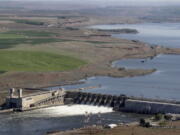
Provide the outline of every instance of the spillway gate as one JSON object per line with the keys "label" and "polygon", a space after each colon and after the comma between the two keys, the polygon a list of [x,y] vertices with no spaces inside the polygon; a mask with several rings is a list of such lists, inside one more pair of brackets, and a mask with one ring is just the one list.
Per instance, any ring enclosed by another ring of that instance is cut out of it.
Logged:
{"label": "spillway gate", "polygon": [[127,98],[125,95],[116,96],[103,94],[88,93],[82,92],[69,92],[69,90],[66,94],[65,98],[65,102],[71,103],[74,104],[86,104],[90,105],[105,106],[116,108],[124,107],[125,106],[125,102]]}

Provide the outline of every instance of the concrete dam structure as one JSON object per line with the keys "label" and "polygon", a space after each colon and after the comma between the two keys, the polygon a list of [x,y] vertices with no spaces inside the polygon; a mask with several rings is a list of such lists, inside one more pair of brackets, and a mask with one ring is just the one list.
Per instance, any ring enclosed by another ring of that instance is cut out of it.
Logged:
{"label": "concrete dam structure", "polygon": [[86,104],[100,106],[106,106],[116,108],[120,108],[125,106],[125,102],[127,97],[124,95],[117,96],[98,94],[89,93],[81,92],[72,92],[68,91],[65,97],[67,101],[68,99],[71,103],[76,104]]}
{"label": "concrete dam structure", "polygon": [[114,95],[99,94],[82,92],[81,91],[87,89],[85,88],[82,88],[78,89],[69,91],[64,89],[44,91],[33,94],[30,94],[26,96],[23,96],[22,91],[22,89],[17,89],[17,96],[15,96],[15,89],[10,89],[10,91],[9,95],[6,100],[6,104],[7,108],[14,108],[12,109],[21,111],[35,109],[43,107],[47,107],[56,105],[73,104],[85,104],[99,106],[105,106],[112,107],[115,111],[119,111],[135,113],[152,114],[162,113],[165,114],[167,113],[180,114],[180,104],[173,102],[162,101],[143,99],[128,97],[125,95],[114,96]]}
{"label": "concrete dam structure", "polygon": [[[65,94],[64,90],[60,89],[61,90],[54,90],[50,91],[40,92],[34,94],[30,94],[26,96],[23,96],[22,91],[23,93],[23,89],[17,89],[12,88],[10,91],[9,95],[6,99],[6,105],[8,108],[12,108],[16,109],[20,111],[32,109],[40,107],[43,107],[57,104],[60,105],[64,104],[64,98]],[[18,92],[17,97],[15,94],[16,90]]]}
{"label": "concrete dam structure", "polygon": [[130,112],[138,113],[149,114],[155,114],[162,113],[164,114],[169,113],[176,114],[180,114],[180,104],[176,104],[163,102],[150,101],[136,100],[131,99],[127,99],[125,103],[125,104],[124,108],[120,108],[121,111]]}
{"label": "concrete dam structure", "polygon": [[112,107],[115,111],[119,111],[135,113],[150,114],[154,114],[161,113],[165,114],[167,113],[180,114],[180,104],[164,101],[151,100],[145,99],[134,99],[130,97],[128,97],[124,95],[117,96],[100,94],[87,93],[79,92],[67,92],[66,97],[66,99],[71,99],[72,103],[77,104],[81,104],[100,105]]}

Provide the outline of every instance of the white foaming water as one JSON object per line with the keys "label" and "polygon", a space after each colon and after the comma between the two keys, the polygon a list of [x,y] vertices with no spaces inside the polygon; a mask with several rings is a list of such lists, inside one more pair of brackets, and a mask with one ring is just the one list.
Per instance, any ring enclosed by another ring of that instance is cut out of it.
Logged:
{"label": "white foaming water", "polygon": [[21,113],[21,117],[23,115],[25,117],[61,117],[70,116],[85,115],[87,113],[95,114],[102,113],[108,113],[113,112],[113,108],[100,106],[83,105],[75,105],[67,106],[69,105],[65,105],[63,106],[58,106],[46,108],[35,110],[27,112]]}
{"label": "white foaming water", "polygon": [[82,115],[86,114],[87,113],[85,112],[94,114],[101,113],[106,113],[113,112],[112,108],[108,107],[98,106],[82,105],[73,105],[71,106],[62,106],[47,108],[44,110],[44,112],[49,113],[54,115],[69,116],[78,115]]}

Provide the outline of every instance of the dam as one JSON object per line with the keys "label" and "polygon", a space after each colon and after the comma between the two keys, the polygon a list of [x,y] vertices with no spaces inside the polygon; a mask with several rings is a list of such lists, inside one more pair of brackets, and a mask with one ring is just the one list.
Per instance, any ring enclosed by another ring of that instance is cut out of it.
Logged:
{"label": "dam", "polygon": [[[23,93],[23,89],[17,89],[13,88],[9,90],[9,95],[6,99],[6,107],[9,108],[13,108],[20,111],[32,109],[50,106],[55,105],[62,105],[64,104],[64,100],[65,92],[63,89],[57,90],[48,91],[35,93],[36,94],[31,94],[24,96],[23,97],[22,91]],[[15,96],[15,92],[17,93]]]}
{"label": "dam", "polygon": [[180,114],[180,105],[178,102],[174,102],[159,100],[145,99],[132,97],[128,97],[125,95],[116,96],[112,95],[101,94],[97,94],[81,92],[67,92],[66,96],[64,97],[67,99],[71,99],[72,103],[75,104],[84,104],[97,105],[102,106],[100,105],[111,107],[116,111],[128,112],[132,113],[151,114],[163,113],[164,114],[169,113],[176,114]]}
{"label": "dam", "polygon": [[[107,106],[113,108],[113,110],[117,111],[134,113],[147,114],[153,114],[162,113],[164,114],[169,113],[176,114],[180,114],[180,105],[178,102],[174,102],[159,100],[142,99],[133,97],[128,97],[125,95],[118,95],[120,96],[115,95],[99,94],[83,92],[81,91],[89,88],[83,88],[72,90],[66,90],[62,89],[56,90],[50,90],[27,95],[23,96],[22,91],[23,93],[23,89],[17,89],[13,88],[9,90],[9,95],[6,100],[6,108],[11,108],[15,110],[13,111],[22,111],[36,109],[46,107],[62,105],[83,104],[87,105],[100,106]],[[17,93],[16,95],[13,93]],[[93,88],[95,87],[90,87]]]}

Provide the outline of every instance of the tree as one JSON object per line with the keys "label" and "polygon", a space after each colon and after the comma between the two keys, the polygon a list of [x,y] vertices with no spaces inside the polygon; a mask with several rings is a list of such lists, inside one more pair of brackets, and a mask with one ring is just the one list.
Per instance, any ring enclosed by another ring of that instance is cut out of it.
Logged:
{"label": "tree", "polygon": [[141,118],[140,121],[140,126],[143,126],[144,128],[145,122],[146,124],[145,120],[146,119]]}

